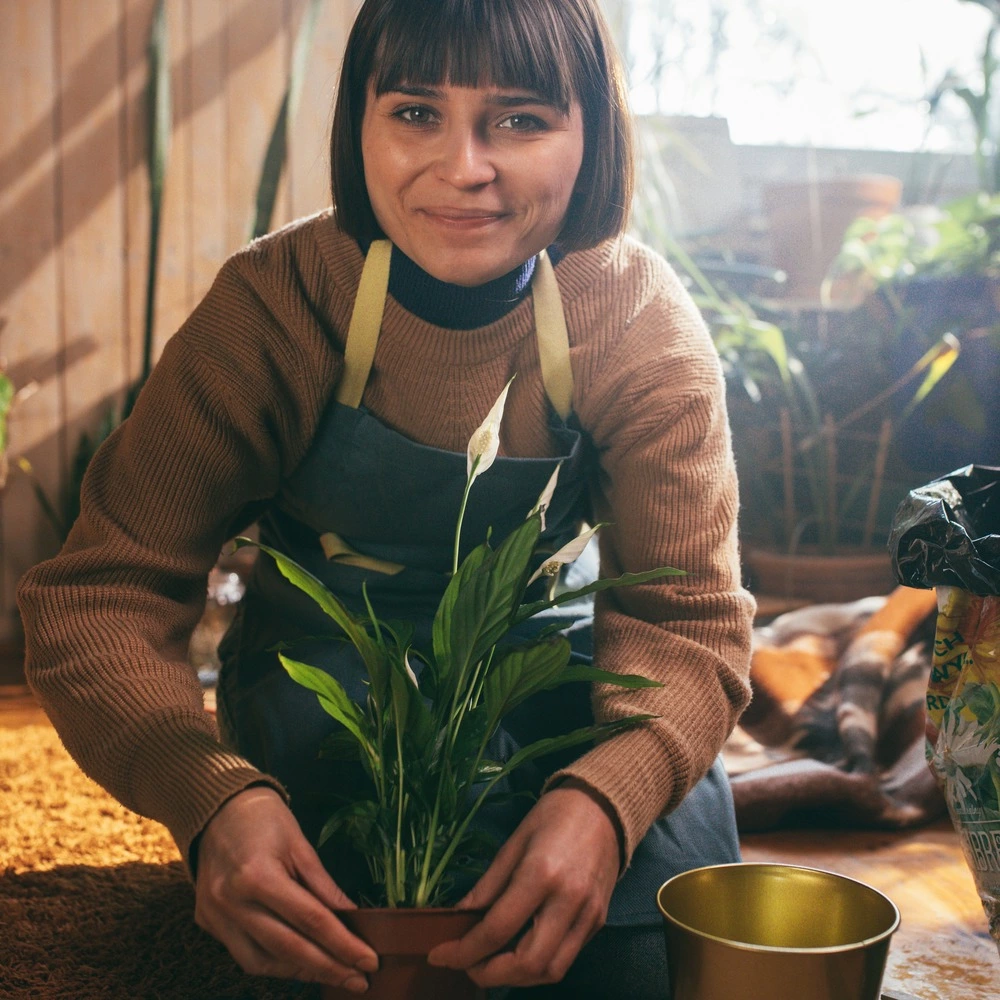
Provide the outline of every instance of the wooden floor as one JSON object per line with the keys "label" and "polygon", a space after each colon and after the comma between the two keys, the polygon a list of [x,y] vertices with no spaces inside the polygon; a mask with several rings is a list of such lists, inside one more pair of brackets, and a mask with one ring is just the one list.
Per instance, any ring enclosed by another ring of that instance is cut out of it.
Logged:
{"label": "wooden floor", "polygon": [[[996,947],[988,936],[984,914],[954,830],[945,822],[907,833],[840,831],[786,831],[743,837],[744,859],[751,861],[776,861],[825,869],[864,881],[888,895],[901,911],[901,926],[893,938],[883,988],[884,996],[909,1000],[1000,1000],[1000,963]],[[0,686],[0,727],[8,728],[45,722],[47,718],[23,687]]]}

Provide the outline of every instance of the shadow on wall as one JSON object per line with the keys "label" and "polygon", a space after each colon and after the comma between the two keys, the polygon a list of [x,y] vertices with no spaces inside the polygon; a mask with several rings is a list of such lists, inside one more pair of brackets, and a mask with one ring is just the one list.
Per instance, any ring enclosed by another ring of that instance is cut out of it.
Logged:
{"label": "shadow on wall", "polygon": [[[40,231],[31,222],[52,214],[53,194],[63,176],[95,173],[90,168],[121,142],[123,150],[122,170],[126,174],[141,166],[146,156],[144,141],[122,142],[124,124],[120,104],[114,103],[101,115],[98,110],[107,102],[108,94],[93,90],[91,82],[110,62],[119,64],[117,87],[126,87],[134,74],[144,77],[137,96],[141,105],[147,54],[144,46],[129,46],[124,42],[130,33],[147,39],[152,13],[152,2],[142,5],[140,25],[129,7],[113,30],[108,32],[81,58],[63,80],[59,80],[59,66],[53,67],[53,76],[60,82],[52,107],[25,131],[16,146],[0,159],[0,191],[13,187],[22,178],[39,175],[0,217],[0,233]],[[244,0],[209,37],[185,53],[171,68],[175,128],[224,91],[227,73],[210,74],[196,89],[183,83],[192,79],[194,67],[224,51],[228,74],[254,59],[275,40],[269,25],[253,15],[260,5],[253,0]],[[0,271],[0,303],[9,297],[46,259],[56,244],[74,231],[119,184],[117,172],[105,171],[95,175],[95,184],[74,189],[82,196],[63,200],[57,211],[57,228],[52,239],[19,246],[16,253],[5,254],[5,265]],[[239,24],[239,33],[228,30],[231,24]],[[53,23],[52,32],[58,36],[59,24]]]}

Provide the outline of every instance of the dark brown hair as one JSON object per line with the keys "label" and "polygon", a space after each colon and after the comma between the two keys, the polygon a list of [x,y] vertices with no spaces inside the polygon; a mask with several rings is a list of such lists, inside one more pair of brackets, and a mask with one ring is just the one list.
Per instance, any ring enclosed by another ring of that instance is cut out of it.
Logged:
{"label": "dark brown hair", "polygon": [[332,193],[339,227],[363,243],[383,236],[374,215],[365,185],[360,132],[370,83],[378,96],[403,84],[513,87],[534,91],[566,111],[575,98],[581,108],[584,130],[584,159],[558,243],[566,251],[590,248],[622,232],[627,223],[634,181],[632,132],[622,71],[606,23],[595,0],[365,0],[349,36],[340,77],[331,138]]}

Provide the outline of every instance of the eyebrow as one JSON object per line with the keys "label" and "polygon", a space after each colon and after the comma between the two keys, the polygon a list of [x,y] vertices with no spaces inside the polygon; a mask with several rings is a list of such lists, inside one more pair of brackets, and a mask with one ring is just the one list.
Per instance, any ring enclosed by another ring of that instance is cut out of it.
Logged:
{"label": "eyebrow", "polygon": [[[500,92],[489,93],[488,99],[490,103],[503,107],[517,107],[527,105],[538,105],[562,111],[558,103],[537,92],[529,92],[517,94],[511,94]],[[436,88],[419,85],[401,84],[391,88],[389,92],[394,92],[413,97],[420,97],[440,100],[444,98],[444,93]]]}

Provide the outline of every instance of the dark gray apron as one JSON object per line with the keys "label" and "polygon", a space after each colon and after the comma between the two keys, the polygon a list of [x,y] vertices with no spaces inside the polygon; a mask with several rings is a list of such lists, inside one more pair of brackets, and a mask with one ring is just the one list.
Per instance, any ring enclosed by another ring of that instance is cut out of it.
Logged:
{"label": "dark gray apron", "polygon": [[[309,451],[260,522],[261,541],[289,555],[320,579],[352,609],[363,613],[362,582],[377,614],[384,620],[407,620],[416,624],[415,647],[430,649],[430,625],[450,572],[454,527],[466,480],[466,456],[421,445],[382,424],[363,408],[333,401],[321,419]],[[220,647],[219,722],[224,739],[261,770],[278,778],[290,792],[292,809],[312,843],[335,804],[327,790],[345,787],[361,778],[348,764],[317,758],[317,747],[339,725],[322,710],[315,695],[289,679],[271,648],[278,642],[295,642],[288,655],[331,672],[360,704],[364,702],[366,672],[352,645],[329,637],[336,629],[312,601],[280,576],[269,556],[260,555],[235,620]],[[607,924],[623,926],[659,923],[654,893],[667,878],[689,868],[740,860],[731,791],[719,760],[673,812],[657,821],[640,843],[611,900]],[[531,510],[559,460],[563,462],[541,543],[554,549],[572,536],[587,513],[587,485],[594,466],[591,448],[574,424],[553,413],[552,430],[560,454],[552,458],[500,458],[472,486],[463,529],[463,556],[492,530],[494,539],[503,539]],[[521,745],[592,723],[588,684],[572,684],[532,697],[506,718],[489,751],[495,760],[509,757]],[[506,800],[504,804],[482,809],[477,826],[500,843],[526,814],[531,802]],[[528,764],[496,791],[540,790],[545,778],[578,754],[579,750]],[[392,575],[326,557],[318,539],[332,530],[352,551],[405,567]],[[365,862],[342,851],[322,855],[333,876],[350,895],[365,892]],[[590,662],[590,606],[565,614],[576,661]],[[546,623],[537,619],[525,624],[525,633]]]}

